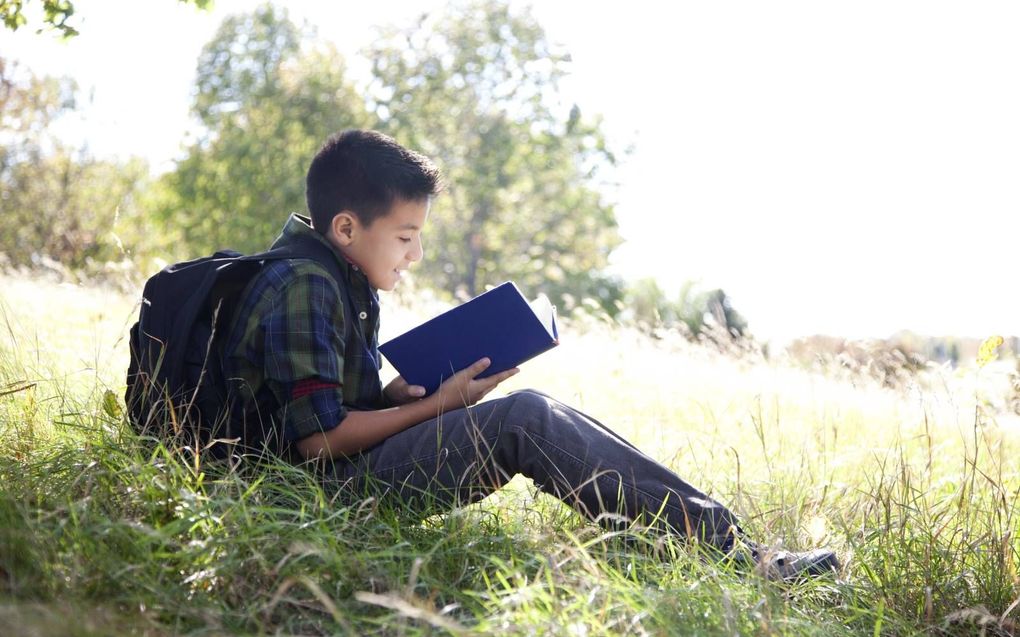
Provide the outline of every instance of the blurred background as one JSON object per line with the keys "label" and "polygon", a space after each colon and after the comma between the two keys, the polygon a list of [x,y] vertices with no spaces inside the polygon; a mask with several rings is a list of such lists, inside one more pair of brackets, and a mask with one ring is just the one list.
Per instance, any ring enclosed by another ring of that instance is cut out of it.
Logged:
{"label": "blurred background", "polygon": [[983,338],[1000,333],[1015,353],[1020,305],[1014,290],[1016,244],[1020,238],[1019,6],[1012,3],[884,2],[652,3],[476,1],[280,2],[272,4],[222,0],[30,0],[0,5],[6,27],[0,30],[0,266],[17,276],[45,270],[77,283],[104,283],[136,291],[141,280],[163,265],[225,247],[254,252],[268,246],[290,211],[302,211],[306,164],[326,136],[345,127],[374,127],[437,160],[451,185],[433,206],[424,260],[406,293],[430,291],[452,302],[512,278],[531,296],[545,292],[563,314],[633,324],[647,332],[785,351],[810,359],[820,351],[854,358],[878,349],[898,366],[973,359]]}

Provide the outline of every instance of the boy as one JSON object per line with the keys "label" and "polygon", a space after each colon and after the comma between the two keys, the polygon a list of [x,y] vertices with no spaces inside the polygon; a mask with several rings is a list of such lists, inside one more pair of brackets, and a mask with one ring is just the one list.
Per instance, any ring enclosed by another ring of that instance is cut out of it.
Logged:
{"label": "boy", "polygon": [[292,214],[273,247],[311,239],[328,246],[340,267],[332,273],[311,259],[269,261],[242,294],[224,348],[224,369],[248,419],[259,421],[245,431],[265,431],[244,441],[249,446],[269,445],[300,460],[322,460],[330,480],[358,490],[371,482],[408,507],[448,506],[480,500],[519,472],[603,526],[619,527],[636,520],[685,537],[695,537],[710,546],[754,562],[771,575],[786,577],[830,571],[838,566],[834,554],[826,550],[807,553],[766,552],[744,541],[733,514],[595,420],[539,392],[526,390],[484,403],[480,399],[519,370],[514,369],[483,379],[476,378],[488,365],[486,358],[451,376],[431,395],[397,377],[383,389],[379,375],[377,290],[393,290],[405,270],[423,258],[422,235],[432,198],[440,192],[440,174],[429,160],[377,132],[352,130],[332,136],[313,159],[307,175],[307,202],[311,220]]}

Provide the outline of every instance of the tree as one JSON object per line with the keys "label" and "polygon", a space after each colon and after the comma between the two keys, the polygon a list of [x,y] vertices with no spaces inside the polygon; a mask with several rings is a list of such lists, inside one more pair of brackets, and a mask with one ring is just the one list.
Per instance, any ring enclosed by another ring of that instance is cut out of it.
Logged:
{"label": "tree", "polygon": [[[43,14],[42,19],[43,27],[38,28],[37,33],[47,28],[57,31],[64,37],[72,37],[78,35],[78,30],[68,22],[75,13],[74,4],[69,0],[41,0]],[[25,4],[39,4],[28,0],[0,0],[0,18],[6,28],[15,31],[29,22],[25,14]],[[200,8],[204,9],[211,5],[212,0],[178,0],[186,4],[190,3]]]}
{"label": "tree", "polygon": [[745,335],[748,325],[743,316],[733,307],[732,300],[722,289],[714,289],[704,294],[701,298],[701,303],[704,307],[703,316],[711,317],[712,321],[721,328],[733,339],[737,339]]}
{"label": "tree", "polygon": [[737,340],[744,336],[748,326],[747,321],[734,307],[731,299],[724,290],[718,288],[700,292],[694,282],[689,281],[682,286],[676,301],[673,305],[673,314],[678,322],[683,323],[691,335],[695,337],[704,334],[711,326],[719,327],[730,339]]}
{"label": "tree", "polygon": [[631,319],[644,329],[651,332],[661,328],[679,328],[691,338],[699,338],[717,328],[731,340],[738,340],[746,335],[748,325],[746,320],[733,306],[731,298],[721,288],[701,292],[693,281],[683,284],[675,301],[670,301],[654,278],[643,278],[632,283],[627,290],[627,308]]}
{"label": "tree", "polygon": [[13,62],[0,58],[0,179],[8,178],[10,168],[17,162],[29,160],[40,155],[46,142],[52,141],[48,135],[49,126],[59,117],[74,109],[76,86],[71,80],[36,76]]}
{"label": "tree", "polygon": [[200,55],[197,66],[196,95],[193,112],[207,129],[215,135],[232,117],[244,118],[249,108],[260,102],[278,98],[282,95],[283,65],[300,55],[301,35],[296,26],[288,19],[285,9],[279,12],[267,3],[251,13],[226,17],[213,40],[206,44]]}
{"label": "tree", "polygon": [[327,136],[340,129],[367,125],[363,101],[345,79],[345,64],[333,47],[303,48],[301,35],[284,12],[266,4],[253,12],[226,18],[199,58],[194,113],[206,131],[188,150],[185,158],[163,179],[156,215],[179,235],[175,239],[179,256],[229,247],[244,251],[261,250],[278,231],[287,213],[304,210],[304,178],[309,161]]}
{"label": "tree", "polygon": [[583,118],[579,107],[561,105],[558,82],[568,72],[569,56],[548,43],[541,26],[526,12],[514,12],[502,2],[482,0],[434,17],[426,16],[409,30],[387,30],[364,54],[373,64],[368,106],[377,118],[377,127],[439,161],[449,184],[447,195],[437,199],[432,210],[427,251],[432,250],[419,269],[432,284],[469,297],[486,287],[512,277],[531,293],[545,292],[562,308],[568,309],[583,297],[594,297],[608,313],[615,313],[621,293],[618,282],[603,275],[611,251],[620,243],[613,208],[596,189],[602,171],[616,163],[595,120]]}
{"label": "tree", "polygon": [[117,224],[118,220],[137,217],[136,202],[147,179],[148,168],[145,162],[136,159],[124,163],[96,160],[81,152],[62,147],[47,155],[12,167],[2,189],[3,213],[0,217],[0,235],[3,239],[0,249],[13,265],[34,265],[49,257],[72,271],[96,271],[106,262],[119,261],[126,256],[122,249],[121,234],[131,233],[130,224]]}
{"label": "tree", "polygon": [[90,269],[106,261],[122,261],[123,253],[115,225],[117,219],[131,220],[137,213],[136,201],[147,178],[147,166],[138,160],[121,163],[94,160],[84,150],[71,148],[61,143],[49,133],[51,124],[74,109],[76,88],[70,80],[36,76],[0,58],[0,252],[8,263],[15,265],[33,265],[49,257],[72,269]]}
{"label": "tree", "polygon": [[646,277],[637,280],[628,286],[626,294],[626,306],[630,318],[647,331],[653,331],[658,328],[673,326],[677,320],[675,308],[667,299],[665,294],[655,279],[650,277]]}

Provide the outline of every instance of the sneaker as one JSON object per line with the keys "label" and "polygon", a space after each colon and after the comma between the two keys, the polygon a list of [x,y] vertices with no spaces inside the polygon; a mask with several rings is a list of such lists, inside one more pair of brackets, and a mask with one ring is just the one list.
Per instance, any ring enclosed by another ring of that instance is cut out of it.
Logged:
{"label": "sneaker", "polygon": [[839,570],[839,562],[835,552],[827,549],[817,549],[805,552],[791,552],[747,542],[740,548],[736,549],[730,554],[736,563],[747,565],[767,579],[787,581],[810,577],[832,574]]}

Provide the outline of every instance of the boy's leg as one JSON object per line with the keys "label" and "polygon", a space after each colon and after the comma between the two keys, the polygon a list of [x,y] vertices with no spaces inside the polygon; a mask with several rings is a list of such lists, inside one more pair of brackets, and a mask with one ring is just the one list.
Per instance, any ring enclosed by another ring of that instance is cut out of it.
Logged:
{"label": "boy's leg", "polygon": [[532,479],[543,491],[555,495],[586,516],[607,526],[618,528],[633,520],[654,524],[670,532],[698,538],[721,549],[728,549],[737,530],[735,515],[591,417],[538,392],[527,390],[446,414],[403,431],[351,459],[332,463],[330,479],[345,482],[344,489],[364,489],[369,483],[383,487],[388,496],[398,496],[403,503],[428,510],[437,505],[444,508],[481,499],[520,473]]}

